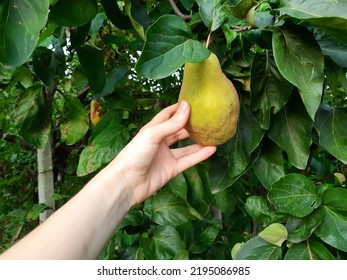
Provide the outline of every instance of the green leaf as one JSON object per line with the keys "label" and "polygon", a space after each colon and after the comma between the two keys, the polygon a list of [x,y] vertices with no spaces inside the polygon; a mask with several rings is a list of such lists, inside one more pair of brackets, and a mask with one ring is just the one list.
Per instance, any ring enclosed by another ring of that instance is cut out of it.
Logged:
{"label": "green leaf", "polygon": [[236,133],[232,139],[220,148],[220,153],[230,162],[228,173],[229,177],[234,177],[240,174],[245,171],[249,164],[251,160],[251,154],[259,145],[262,138],[264,134],[264,130],[261,129],[258,121],[248,107],[242,102],[240,108],[240,115],[239,119]]}
{"label": "green leaf", "polygon": [[65,100],[61,123],[60,125],[61,135],[61,139],[68,145],[74,144],[83,137],[89,128],[89,124],[88,113],[84,105],[80,102],[78,98],[74,97],[75,98],[70,98]]}
{"label": "green leaf", "polygon": [[39,148],[43,148],[45,147],[49,137],[51,128],[51,111],[50,106],[47,105],[43,96],[42,86],[36,85],[25,89],[17,101],[15,112],[16,125],[19,130],[18,134],[27,142]]}
{"label": "green leaf", "polygon": [[149,27],[146,33],[146,41],[140,57],[135,69],[138,73],[147,78],[155,79],[159,79],[167,77],[173,73],[185,63],[188,62],[199,62],[207,59],[210,53],[200,42],[192,39],[192,32],[188,26],[184,23],[182,19],[174,15],[164,15]]}
{"label": "green leaf", "polygon": [[228,169],[229,163],[225,158],[225,157],[220,156],[216,153],[211,157],[210,164],[209,177],[211,188],[211,192],[214,194],[218,193],[231,186],[237,179],[238,178],[231,178],[228,173]]}
{"label": "green leaf", "polygon": [[185,201],[187,201],[187,194],[188,188],[186,180],[183,174],[184,173],[180,173],[177,175],[167,183],[168,188],[170,188],[171,192],[177,196]]}
{"label": "green leaf", "polygon": [[324,217],[322,222],[315,232],[316,235],[320,238],[326,243],[336,248],[347,252],[347,220],[346,213],[347,190],[339,188],[333,188],[326,190],[323,194],[323,204],[320,210],[324,213]]}
{"label": "green leaf", "polygon": [[324,216],[324,212],[317,210],[319,211],[315,211],[301,220],[300,224],[295,228],[295,230],[289,232],[288,239],[289,242],[294,243],[299,243],[308,239],[316,229],[321,223]]}
{"label": "green leaf", "polygon": [[34,49],[39,38],[39,32],[45,25],[47,20],[49,8],[49,0],[25,0],[21,1],[9,0],[2,0],[0,4],[0,65],[6,68],[11,68],[18,67],[29,59]]}
{"label": "green leaf", "polygon": [[203,220],[202,221],[198,221],[192,224],[192,230],[190,233],[190,238],[188,242],[189,252],[193,253],[194,254],[198,254],[202,253],[208,249],[214,242],[220,230],[220,227],[219,222],[210,222]]}
{"label": "green leaf", "polygon": [[315,123],[315,127],[317,128],[319,136],[319,144],[327,150],[331,154],[346,164],[347,162],[347,135],[346,131],[347,127],[347,110],[343,108],[339,109],[332,108],[326,105],[322,105],[317,113]]}
{"label": "green leaf", "polygon": [[282,224],[278,223],[274,223],[268,226],[260,232],[259,232],[258,236],[262,238],[264,240],[274,245],[278,246],[282,246],[282,244],[286,239],[287,241],[288,233],[286,227]]}
{"label": "green leaf", "polygon": [[330,188],[332,189],[327,189],[323,194],[323,201],[324,205],[328,205],[330,209],[334,210],[336,212],[344,215],[347,216],[347,205],[346,201],[347,197],[347,189],[341,188]]}
{"label": "green leaf", "polygon": [[341,30],[347,30],[347,16],[345,12],[347,8],[347,4],[345,0],[323,0],[318,2],[314,0],[307,0],[303,1],[299,0],[283,1],[282,2],[278,11],[280,11],[281,15],[285,15],[308,22],[317,26],[340,29]]}
{"label": "green leaf", "polygon": [[86,175],[96,170],[113,159],[124,147],[127,144],[130,137],[128,128],[118,123],[118,119],[111,121],[108,126],[97,135],[88,146],[84,148],[81,154],[77,170],[77,175],[82,176]]}
{"label": "green leaf", "polygon": [[185,223],[193,218],[189,211],[186,202],[175,195],[170,191],[164,189],[157,193],[150,201],[146,202],[146,214],[156,223],[162,225],[170,225],[174,226]]}
{"label": "green leaf", "polygon": [[319,242],[314,240],[303,244],[304,243],[296,244],[292,245],[287,252],[285,256],[285,260],[332,260],[336,259],[334,257],[326,247]]}
{"label": "green leaf", "polygon": [[321,198],[317,195],[317,191],[315,186],[311,180],[300,174],[292,173],[294,174],[289,174],[284,177],[277,182],[273,184],[271,189],[268,195],[269,200],[272,202],[278,212],[287,213],[299,218],[304,217],[308,215],[315,209],[320,206],[321,202]]}
{"label": "green leaf", "polygon": [[241,245],[240,249],[237,252],[235,258],[237,260],[277,260],[282,259],[282,251],[281,247],[269,243],[258,236],[249,240],[245,243]]}
{"label": "green leaf", "polygon": [[312,120],[313,120],[320,104],[323,91],[324,71],[324,58],[318,44],[309,31],[302,27],[297,26],[293,27],[285,26],[273,33],[273,41],[272,41],[275,60],[278,68],[282,76],[298,88],[305,106]]}
{"label": "green leaf", "polygon": [[86,74],[89,83],[95,95],[96,95],[102,92],[105,86],[106,81],[106,77],[104,65],[104,59],[102,51],[99,50],[90,46],[84,46],[77,49],[78,58]]}
{"label": "green leaf", "polygon": [[149,238],[143,238],[139,241],[146,259],[155,260],[166,260],[173,259],[180,251],[184,249],[179,235],[175,228],[171,226],[165,225],[167,226],[160,226],[155,229],[153,233],[153,237]]}
{"label": "green leaf", "polygon": [[274,222],[283,220],[284,216],[284,215],[275,212],[270,210],[267,200],[259,196],[251,196],[247,198],[245,205],[244,205],[247,212],[254,220],[260,223],[269,224]]}
{"label": "green leaf", "polygon": [[347,41],[346,43],[342,43],[338,42],[335,38],[332,37],[327,33],[322,30],[316,29],[314,32],[315,39],[316,39],[323,53],[323,55],[329,56],[338,66],[342,68],[346,68],[347,66]]}
{"label": "green leaf", "polygon": [[145,40],[145,31],[149,25],[149,19],[145,9],[142,3],[138,0],[125,0],[125,2],[127,13],[134,28],[140,37],[144,40]]}
{"label": "green leaf", "polygon": [[116,0],[101,0],[101,3],[107,16],[114,25],[121,29],[130,29],[132,26],[130,19],[121,12],[119,8]]}
{"label": "green leaf", "polygon": [[27,212],[26,218],[33,221],[34,220],[38,219],[39,215],[44,211],[49,208],[47,205],[41,203],[39,204],[34,204],[33,206],[28,213]]}
{"label": "green leaf", "polygon": [[269,130],[268,135],[279,147],[286,151],[290,162],[298,169],[305,169],[306,167],[310,152],[311,136],[313,123],[299,98],[292,98],[281,111],[272,118],[272,122]]}
{"label": "green leaf", "polygon": [[270,189],[272,184],[276,182],[280,179],[285,175],[283,160],[282,150],[277,147],[272,141],[264,141],[261,147],[261,151],[258,158],[252,166],[258,179],[262,183],[265,188]]}
{"label": "green leaf", "polygon": [[55,5],[51,7],[49,17],[52,21],[58,25],[65,26],[81,26],[92,20],[96,16],[98,9],[98,5],[96,0],[59,0]]}
{"label": "green leaf", "polygon": [[252,110],[257,116],[261,126],[264,130],[269,128],[271,115],[279,112],[287,102],[292,91],[292,85],[282,77],[275,63],[273,56],[268,52],[265,54],[257,54],[254,56],[251,70],[251,100]]}
{"label": "green leaf", "polygon": [[119,223],[118,228],[123,228],[127,226],[138,226],[143,224],[144,222],[144,217],[143,212],[135,209],[131,209],[125,216],[122,220],[120,224]]}
{"label": "green leaf", "polygon": [[203,21],[205,25],[209,28],[210,32],[214,31],[221,26],[222,26],[226,19],[226,15],[224,10],[222,4],[223,1],[219,0],[209,1],[211,0],[197,0],[197,2],[199,6],[199,12]]}
{"label": "green leaf", "polygon": [[65,56],[61,47],[53,51],[44,47],[39,47],[35,49],[33,56],[33,65],[35,73],[43,83],[47,86],[53,86],[55,78],[58,77],[63,78],[65,75]]}
{"label": "green leaf", "polygon": [[93,98],[98,98],[106,96],[106,95],[111,94],[114,90],[114,89],[118,82],[122,81],[125,75],[128,71],[128,67],[126,66],[122,66],[118,68],[115,68],[107,75],[105,84],[103,89],[100,93],[94,94]]}

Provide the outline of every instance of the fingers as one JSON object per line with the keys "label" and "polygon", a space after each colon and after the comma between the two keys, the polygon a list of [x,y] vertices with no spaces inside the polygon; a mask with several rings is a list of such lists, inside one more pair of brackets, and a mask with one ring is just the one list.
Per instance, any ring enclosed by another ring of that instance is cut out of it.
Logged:
{"label": "fingers", "polygon": [[150,127],[156,125],[165,121],[172,117],[177,110],[178,106],[178,103],[172,105],[167,107],[161,111],[156,115],[153,118],[149,123],[144,126],[145,127]]}
{"label": "fingers", "polygon": [[182,148],[177,153],[177,149],[176,152],[176,156],[180,155],[180,156],[177,160],[177,172],[179,173],[197,164],[213,155],[216,151],[216,147],[215,146],[211,146],[191,145],[193,146],[188,146],[184,148]]}
{"label": "fingers", "polygon": [[169,107],[165,109],[160,113],[150,122],[150,126],[147,126],[148,132],[151,138],[152,142],[157,143],[161,142],[165,138],[171,136],[183,129],[189,117],[190,109],[188,102],[182,101],[179,106],[175,105]]}

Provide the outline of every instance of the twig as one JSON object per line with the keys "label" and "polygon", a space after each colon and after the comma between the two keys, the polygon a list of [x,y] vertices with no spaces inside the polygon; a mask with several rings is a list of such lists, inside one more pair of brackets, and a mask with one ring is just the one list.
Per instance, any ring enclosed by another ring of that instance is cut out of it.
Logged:
{"label": "twig", "polygon": [[235,26],[233,25],[229,27],[232,29],[234,29],[238,32],[242,32],[249,31],[252,29],[252,26]]}
{"label": "twig", "polygon": [[187,15],[182,13],[177,6],[174,0],[168,0],[175,14],[181,18],[185,21],[187,22],[191,20],[191,15]]}
{"label": "twig", "polygon": [[211,32],[210,32],[207,38],[207,40],[205,46],[207,48],[209,48],[211,37]]}
{"label": "twig", "polygon": [[20,236],[20,234],[21,234],[23,229],[23,225],[21,225],[18,229],[15,235],[12,239],[11,241],[14,242],[18,240]]}

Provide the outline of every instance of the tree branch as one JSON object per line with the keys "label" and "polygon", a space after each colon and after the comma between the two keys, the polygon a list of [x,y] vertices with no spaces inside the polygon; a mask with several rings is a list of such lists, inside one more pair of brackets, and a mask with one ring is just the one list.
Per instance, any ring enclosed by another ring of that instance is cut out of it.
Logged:
{"label": "tree branch", "polygon": [[17,143],[18,140],[19,142],[18,144],[23,148],[27,150],[32,150],[33,148],[33,146],[24,141],[17,137],[16,136],[5,133],[3,130],[0,130],[0,139],[2,139],[9,142],[13,143]]}
{"label": "tree branch", "polygon": [[181,18],[185,21],[187,22],[191,20],[191,15],[187,15],[182,13],[177,6],[174,0],[168,0],[175,14]]}

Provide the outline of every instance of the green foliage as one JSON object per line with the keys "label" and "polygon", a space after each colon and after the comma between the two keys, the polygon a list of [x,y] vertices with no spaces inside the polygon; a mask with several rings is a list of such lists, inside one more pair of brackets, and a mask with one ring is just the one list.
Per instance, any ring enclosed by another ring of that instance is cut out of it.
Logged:
{"label": "green foliage", "polygon": [[[231,140],[218,148],[217,153],[208,160],[178,175],[153,197],[130,210],[99,257],[107,259],[347,259],[347,217],[345,180],[347,156],[346,98],[347,94],[347,32],[346,1],[326,0],[318,1],[188,0],[175,1],[181,15],[177,16],[168,1],[111,0],[57,1],[7,1],[0,3],[0,132],[3,139],[0,143],[1,198],[0,205],[1,249],[8,247],[12,241],[35,225],[38,214],[46,206],[37,204],[35,197],[35,159],[31,150],[25,152],[18,146],[43,147],[51,135],[53,140],[56,189],[55,198],[59,206],[84,185],[93,174],[108,163],[159,110],[177,101],[184,63],[203,61],[212,51],[219,57],[223,70],[238,90],[241,108],[237,132]],[[21,191],[29,175],[30,188]],[[91,111],[90,104],[93,99],[98,106]],[[89,117],[100,122],[92,124]]]}

